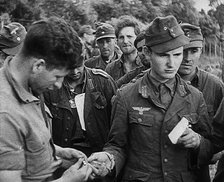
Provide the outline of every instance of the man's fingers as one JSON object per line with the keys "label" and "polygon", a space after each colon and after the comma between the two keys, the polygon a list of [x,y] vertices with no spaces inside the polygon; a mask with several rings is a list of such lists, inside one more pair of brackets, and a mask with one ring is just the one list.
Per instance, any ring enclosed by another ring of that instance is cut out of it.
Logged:
{"label": "man's fingers", "polygon": [[71,154],[73,157],[79,158],[83,158],[87,159],[86,155],[80,151],[77,150]]}
{"label": "man's fingers", "polygon": [[80,158],[75,164],[71,166],[73,168],[77,170],[82,167],[84,159],[82,158]]}
{"label": "man's fingers", "polygon": [[96,174],[100,173],[99,172],[99,170],[95,167],[93,165],[89,164],[92,169],[92,172]]}
{"label": "man's fingers", "polygon": [[94,155],[91,155],[88,159],[87,158],[88,162],[93,162],[91,161],[97,160],[97,156],[93,154]]}
{"label": "man's fingers", "polygon": [[92,167],[91,168],[88,164],[87,168],[85,181],[87,181],[89,177],[92,173],[93,172]]}

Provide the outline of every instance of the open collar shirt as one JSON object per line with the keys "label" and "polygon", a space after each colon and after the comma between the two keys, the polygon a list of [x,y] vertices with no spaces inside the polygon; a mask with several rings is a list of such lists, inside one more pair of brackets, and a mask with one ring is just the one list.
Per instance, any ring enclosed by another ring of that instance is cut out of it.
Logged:
{"label": "open collar shirt", "polygon": [[[53,147],[51,142],[51,136],[50,129],[46,127],[46,122],[41,110],[41,101],[31,93],[26,90],[13,76],[10,67],[10,60],[6,60],[3,68],[0,69],[0,80],[1,84],[0,89],[0,98],[1,102],[0,107],[0,170],[22,170],[22,181],[36,182],[39,181],[45,181],[52,176],[53,171],[57,168],[55,157],[53,153]],[[46,115],[50,116],[49,110],[45,106],[45,110],[48,114]]]}

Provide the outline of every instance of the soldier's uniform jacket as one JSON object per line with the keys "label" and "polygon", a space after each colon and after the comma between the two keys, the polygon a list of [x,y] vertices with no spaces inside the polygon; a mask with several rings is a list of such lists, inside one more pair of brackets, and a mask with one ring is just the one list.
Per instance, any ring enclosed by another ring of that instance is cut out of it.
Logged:
{"label": "soldier's uniform jacket", "polygon": [[89,59],[85,62],[85,66],[87,66],[89,68],[95,68],[105,70],[106,66],[110,63],[112,62],[120,59],[121,55],[119,54],[115,51],[114,54],[113,58],[107,62],[102,59],[101,55],[95,56]]}
{"label": "soldier's uniform jacket", "polygon": [[143,65],[136,68],[137,69],[131,70],[131,71],[127,73],[116,81],[117,87],[119,88],[124,85],[128,84],[129,82],[134,81],[139,77],[137,76],[141,77],[148,68],[145,66]]}
{"label": "soldier's uniform jacket", "polygon": [[[126,74],[123,62],[123,56],[120,56],[122,57],[118,60],[112,62],[107,65],[105,71],[116,81],[122,77]],[[137,66],[137,67],[141,67],[142,66],[141,59],[138,55],[135,60],[135,62]]]}
{"label": "soldier's uniform jacket", "polygon": [[[203,94],[207,107],[211,123],[213,120],[213,118],[217,113],[217,111],[220,106],[220,104],[224,95],[224,85],[222,81],[217,77],[212,74],[198,68],[197,67],[195,76],[191,81],[191,85],[199,89]],[[200,171],[199,172],[200,177],[199,181],[208,182],[210,181],[210,178],[205,174],[209,174],[209,168],[210,167],[206,166],[206,172]],[[217,172],[218,172],[222,172],[223,170],[223,158],[224,160],[223,156],[219,162],[219,166],[218,164]],[[217,181],[218,175],[217,177],[217,173],[215,178]],[[222,111],[218,113],[218,114],[223,113],[223,109]],[[222,116],[218,118],[221,120],[221,117],[224,117]],[[221,152],[219,155],[221,156]]]}
{"label": "soldier's uniform jacket", "polygon": [[[85,94],[84,109],[84,118],[86,130],[86,136],[90,144],[92,152],[101,150],[107,139],[108,134],[110,126],[111,106],[111,99],[116,91],[116,87],[115,83],[110,76],[101,70],[85,68],[85,81],[86,85],[84,89]],[[53,116],[52,125],[54,143],[60,146],[65,147],[73,147],[74,144],[72,138],[74,134],[75,124],[77,122],[79,122],[78,118],[73,115],[71,107],[69,103],[69,97],[68,92],[64,83],[63,84],[62,88],[58,90],[51,91],[45,94],[45,101],[51,112]]]}
{"label": "soldier's uniform jacket", "polygon": [[217,77],[213,75],[198,68],[197,67],[197,72],[194,78],[192,79],[191,84],[193,86],[199,89],[203,94],[207,107],[210,118],[212,119],[216,112],[221,102],[224,95],[224,85],[222,81]]}
{"label": "soldier's uniform jacket", "polygon": [[197,166],[197,149],[187,149],[177,144],[173,145],[167,136],[181,119],[182,117],[186,117],[190,122],[194,131],[206,137],[210,135],[211,129],[208,118],[207,109],[201,92],[197,89],[187,84],[176,74],[176,87],[174,95],[170,105],[166,110],[158,101],[153,90],[152,86],[149,81],[149,73],[148,73],[134,83],[130,83],[119,90],[115,99],[112,111],[112,125],[109,137],[109,142],[105,145],[104,150],[114,155],[116,171],[118,174],[124,164],[123,181],[128,181],[165,182],[195,182],[196,178],[194,170]]}

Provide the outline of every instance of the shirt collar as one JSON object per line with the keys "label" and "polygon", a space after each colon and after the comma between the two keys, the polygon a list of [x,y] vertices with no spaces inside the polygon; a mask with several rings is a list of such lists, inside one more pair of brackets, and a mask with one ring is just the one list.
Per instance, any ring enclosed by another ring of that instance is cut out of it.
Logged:
{"label": "shirt collar", "polygon": [[30,91],[28,91],[18,82],[17,81],[13,76],[12,73],[12,69],[11,71],[9,63],[12,59],[12,57],[8,57],[5,61],[4,66],[4,73],[6,77],[6,78],[10,85],[13,89],[15,93],[18,97],[22,101],[26,103],[35,102],[39,102],[39,99],[32,94],[32,93],[30,88]]}
{"label": "shirt collar", "polygon": [[171,79],[170,79],[164,83],[162,83],[158,81],[153,77],[149,74],[151,73],[149,71],[148,78],[149,80],[156,89],[156,91],[159,91],[159,88],[161,84],[164,84],[166,88],[168,88],[170,91],[171,95],[175,95],[174,94],[176,79],[175,77]]}
{"label": "shirt collar", "polygon": [[[141,94],[143,98],[146,98],[151,97],[152,92],[158,92],[158,88],[161,83],[160,83],[154,79],[154,78],[150,76],[150,73],[151,69],[149,69],[147,73],[144,75],[140,81],[139,87],[138,90],[139,94]],[[175,92],[175,90],[179,92],[178,93],[182,96],[185,96],[188,92],[185,87],[181,81],[181,80],[178,74],[174,78],[165,83],[165,84],[169,90],[170,88],[172,96],[174,96]],[[176,86],[176,85],[178,85],[177,89]],[[154,91],[151,90],[155,89],[154,90]],[[179,86],[178,84],[179,81]]]}

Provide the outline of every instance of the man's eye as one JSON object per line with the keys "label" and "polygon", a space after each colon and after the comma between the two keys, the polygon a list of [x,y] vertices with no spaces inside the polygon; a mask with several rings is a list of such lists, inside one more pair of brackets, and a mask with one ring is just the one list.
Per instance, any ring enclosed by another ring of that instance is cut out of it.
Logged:
{"label": "man's eye", "polygon": [[174,56],[181,56],[183,54],[181,53],[177,53],[179,54],[174,54]]}
{"label": "man's eye", "polygon": [[198,52],[198,49],[194,49],[190,52],[194,53]]}
{"label": "man's eye", "polygon": [[138,53],[139,52],[142,52],[143,48],[141,47],[137,48]]}

